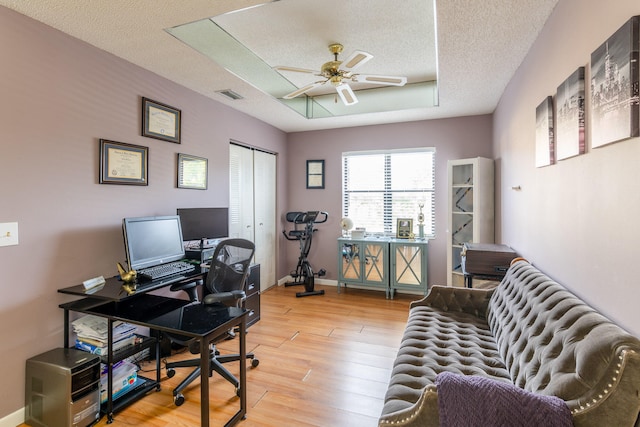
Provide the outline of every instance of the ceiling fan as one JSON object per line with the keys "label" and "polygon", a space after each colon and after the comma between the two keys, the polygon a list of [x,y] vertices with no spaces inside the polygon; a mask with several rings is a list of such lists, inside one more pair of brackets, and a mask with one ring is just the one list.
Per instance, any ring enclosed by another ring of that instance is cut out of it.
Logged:
{"label": "ceiling fan", "polygon": [[402,86],[406,84],[407,78],[401,77],[378,75],[357,74],[353,72],[374,56],[364,51],[355,51],[344,61],[339,61],[338,56],[343,50],[343,46],[337,42],[328,46],[329,50],[334,56],[334,60],[324,63],[319,71],[286,66],[277,66],[273,68],[280,71],[296,72],[312,74],[325,78],[323,80],[312,83],[296,90],[284,96],[283,99],[291,99],[306,93],[315,88],[323,85],[329,82],[333,85],[344,104],[348,106],[357,103],[358,100],[347,81],[396,86]]}

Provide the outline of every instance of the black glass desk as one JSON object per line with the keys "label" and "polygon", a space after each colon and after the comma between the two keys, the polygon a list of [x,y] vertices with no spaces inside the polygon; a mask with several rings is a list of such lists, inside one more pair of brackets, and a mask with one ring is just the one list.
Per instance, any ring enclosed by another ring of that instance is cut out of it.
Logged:
{"label": "black glass desk", "polygon": [[116,276],[106,279],[104,284],[93,288],[87,289],[81,284],[65,288],[59,289],[58,292],[73,295],[113,301],[117,301],[126,299],[171,285],[192,282],[202,278],[207,274],[207,270],[197,265],[195,270],[188,273],[169,276],[164,278],[152,281],[140,282],[133,284],[125,284]]}
{"label": "black glass desk", "polygon": [[[209,345],[211,340],[228,330],[239,326],[239,352],[241,361],[246,359],[246,309],[219,305],[206,306],[201,303],[148,294],[139,294],[132,298],[127,298],[117,301],[107,301],[103,299],[90,297],[59,305],[64,311],[64,346],[69,347],[69,312],[72,311],[104,317],[108,320],[108,346],[112,349],[113,335],[113,321],[122,321],[158,330],[196,338],[200,341],[201,369],[201,426],[209,427]],[[246,364],[240,361],[240,409],[224,426],[232,426],[245,417],[247,408],[246,397]],[[109,374],[108,379],[107,414],[109,423],[113,420],[112,379],[113,354],[109,350],[108,357]],[[158,381],[160,377],[159,348],[156,344],[156,364]]]}

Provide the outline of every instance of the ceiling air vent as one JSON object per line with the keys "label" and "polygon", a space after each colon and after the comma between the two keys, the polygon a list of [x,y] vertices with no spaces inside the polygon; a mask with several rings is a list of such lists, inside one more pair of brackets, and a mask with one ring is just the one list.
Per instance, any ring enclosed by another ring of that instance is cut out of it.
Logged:
{"label": "ceiling air vent", "polygon": [[243,96],[242,96],[235,92],[229,89],[225,89],[227,90],[221,90],[216,92],[219,93],[233,100],[244,99]]}

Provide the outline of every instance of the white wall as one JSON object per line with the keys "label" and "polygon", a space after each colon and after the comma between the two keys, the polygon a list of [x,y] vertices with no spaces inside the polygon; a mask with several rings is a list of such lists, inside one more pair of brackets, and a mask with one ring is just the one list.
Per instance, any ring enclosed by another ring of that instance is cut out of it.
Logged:
{"label": "white wall", "polygon": [[[589,135],[589,63],[591,53],[631,17],[640,14],[640,2],[636,0],[617,0],[604,3],[596,0],[561,0],[551,16],[540,36],[505,91],[494,115],[494,154],[497,166],[497,239],[510,245],[549,275],[567,287],[634,334],[640,335],[640,286],[634,267],[640,260],[640,223],[637,219],[640,213],[640,138],[635,138],[592,150]],[[587,92],[587,153],[544,168],[535,168],[535,108],[547,95],[555,95],[557,87],[579,66],[586,66],[585,84]],[[513,191],[511,186],[522,186],[522,191]]]}

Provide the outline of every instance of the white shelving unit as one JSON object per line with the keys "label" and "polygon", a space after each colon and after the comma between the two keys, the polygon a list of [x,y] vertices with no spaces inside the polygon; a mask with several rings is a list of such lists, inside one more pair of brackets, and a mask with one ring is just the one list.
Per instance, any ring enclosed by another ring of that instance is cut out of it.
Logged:
{"label": "white shelving unit", "polygon": [[492,159],[478,157],[473,159],[450,160],[448,164],[448,183],[449,187],[448,204],[447,281],[448,286],[464,286],[464,279],[461,267],[462,258],[461,254],[464,243],[494,243],[494,163]]}

